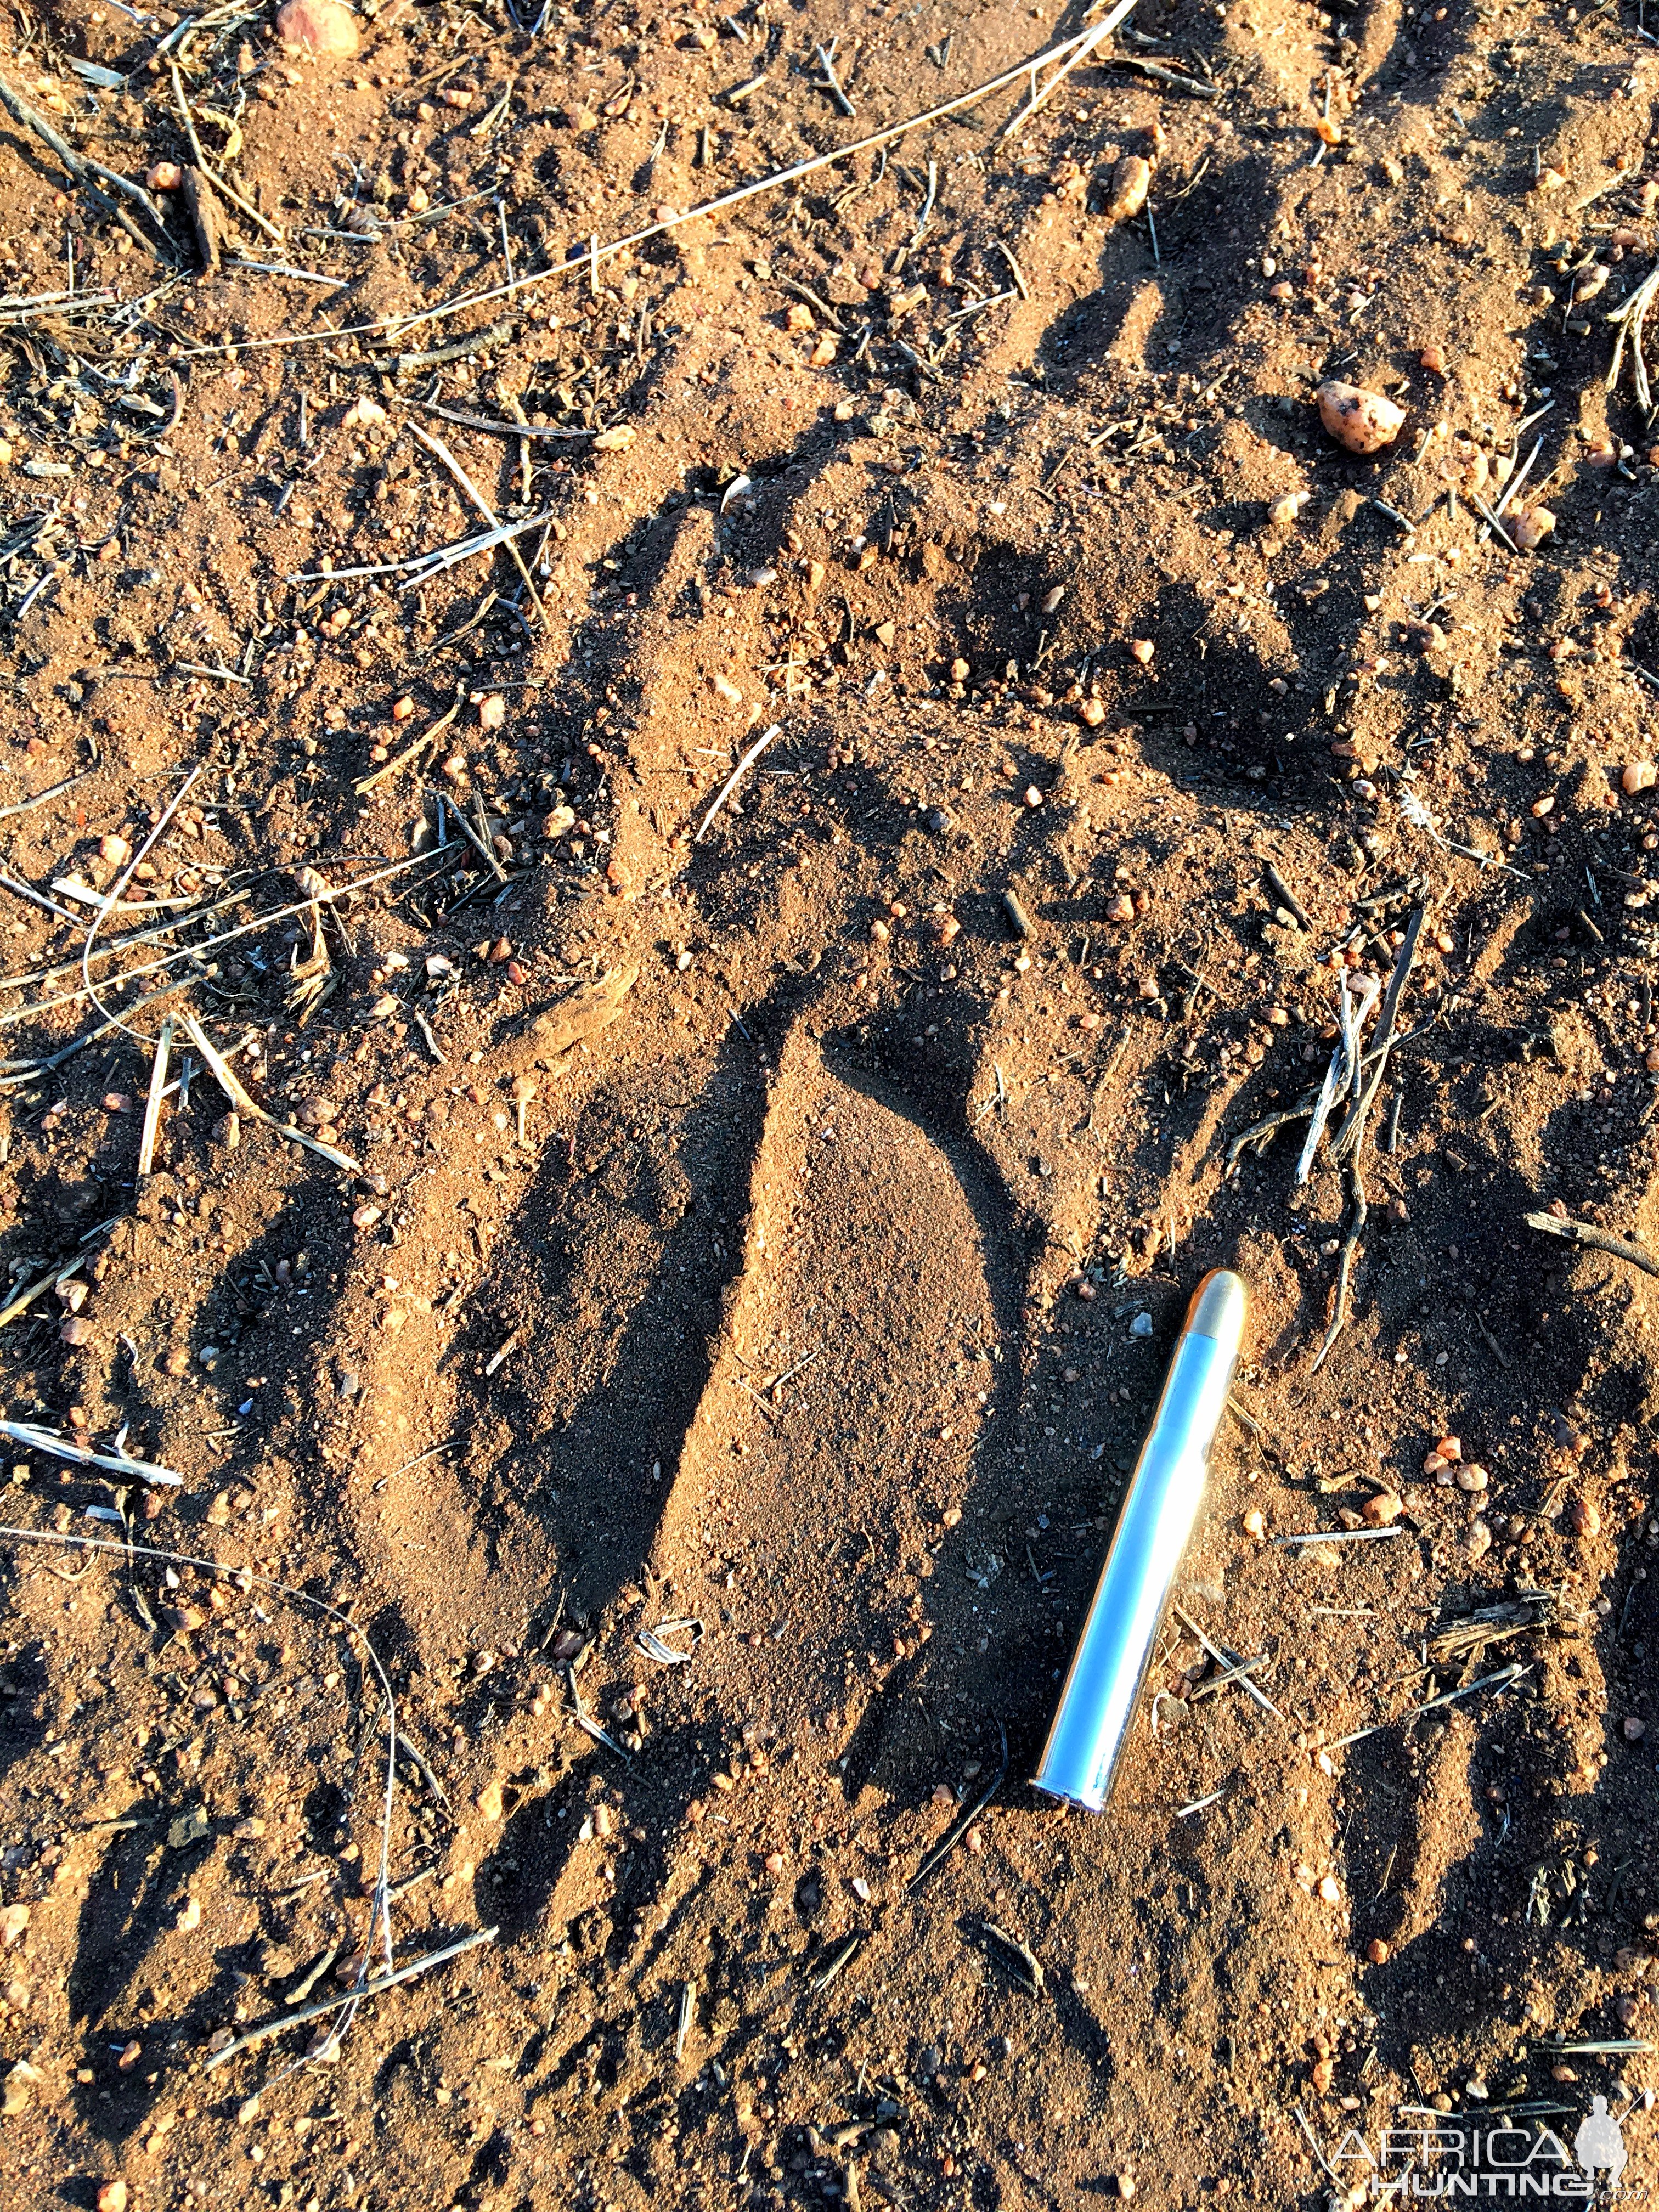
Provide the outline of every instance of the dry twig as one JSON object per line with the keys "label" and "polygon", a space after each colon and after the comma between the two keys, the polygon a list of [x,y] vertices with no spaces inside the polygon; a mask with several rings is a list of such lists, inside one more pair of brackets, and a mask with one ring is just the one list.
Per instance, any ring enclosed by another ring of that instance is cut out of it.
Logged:
{"label": "dry twig", "polygon": [[[501,529],[501,520],[465,470],[444,441],[412,423],[408,426],[411,437],[446,466],[492,530]],[[509,556],[520,574],[538,622],[545,628],[546,614],[533,580],[514,538],[504,540]]]}
{"label": "dry twig", "polygon": [[[363,2000],[412,1980],[438,1966],[496,1939],[500,1928],[494,1926],[473,1931],[461,1939],[362,1982],[343,1994],[301,2007],[258,2024],[205,2061],[203,2071],[208,2073],[289,2028],[350,2008],[354,2011]],[[349,2022],[342,2022],[329,2039],[330,2047],[336,2045]]]}
{"label": "dry twig", "polygon": [[714,799],[695,836],[694,842],[701,842],[714,820],[744,775],[767,745],[780,734],[781,725],[774,724],[768,728],[744,755]]}
{"label": "dry twig", "polygon": [[1659,1258],[1640,1244],[1588,1224],[1542,1212],[1532,1212],[1524,1216],[1527,1225],[1538,1231],[1585,1249],[1595,1250],[1621,1260],[1651,1276],[1659,1276]]}
{"label": "dry twig", "polygon": [[[0,1419],[0,1432],[27,1448],[75,1464],[88,1465],[125,1475],[129,1480],[172,1486],[182,1486],[183,1475],[160,1464],[132,1457],[124,1453],[102,1453],[31,1424]],[[52,1279],[64,1280],[71,1270],[65,1269]]]}
{"label": "dry twig", "polygon": [[199,1022],[193,1016],[185,1015],[182,1023],[209,1068],[237,1110],[272,1127],[277,1133],[316,1153],[336,1166],[353,1174],[361,1173],[361,1164],[353,1157],[291,1124],[282,1121],[254,1101],[206,1036]]}

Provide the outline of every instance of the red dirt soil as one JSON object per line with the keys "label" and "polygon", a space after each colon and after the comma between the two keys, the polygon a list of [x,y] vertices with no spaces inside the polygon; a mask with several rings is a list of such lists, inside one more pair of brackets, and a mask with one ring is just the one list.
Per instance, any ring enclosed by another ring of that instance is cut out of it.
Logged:
{"label": "red dirt soil", "polygon": [[[1081,27],[1044,9],[757,1],[720,19],[607,3],[366,8],[355,58],[312,59],[234,8],[185,18],[70,1],[9,21],[0,75],[78,159],[155,185],[162,225],[16,117],[0,133],[0,649],[8,703],[0,793],[5,850],[12,955],[0,1189],[12,1280],[43,1291],[4,1326],[7,1415],[177,1470],[177,1488],[12,1445],[13,1524],[148,1546],[132,1558],[6,1541],[0,1756],[0,2026],[7,2205],[170,2207],[1086,2206],[1381,2202],[1348,2135],[1504,2116],[1571,2142],[1595,2094],[1624,2124],[1626,2186],[1653,2184],[1655,1284],[1635,1266],[1529,1229],[1544,1210],[1656,1247],[1656,459],[1616,312],[1654,269],[1656,52],[1632,0],[1593,8],[1152,0],[1012,132],[1026,87],[608,258],[599,245],[968,91]],[[1188,1291],[1217,1263],[1251,1286],[1246,1364],[1115,1805],[1094,1818],[1039,1798],[1027,1781]],[[1337,1042],[1342,974],[1387,981],[1417,909],[1422,930],[1361,1164],[1367,1208],[1327,1358],[1354,1188],[1325,1149],[1297,1190],[1306,1100]],[[358,1976],[384,1837],[400,1964],[489,1928],[495,1939],[377,1997],[307,2066],[314,2020],[204,2071],[240,2034]],[[1314,404],[1328,377],[1393,400],[1405,427],[1371,458],[1343,452]],[[519,536],[424,576],[392,567],[485,530],[480,501]],[[157,1030],[174,1020],[153,1173],[138,1163]],[[89,963],[102,1012],[77,994],[90,922],[164,815]],[[1229,1683],[1187,1624],[1253,1669],[1267,1710]],[[387,1814],[386,1706],[367,1650],[386,1668],[401,1741]],[[1108,214],[1135,157],[1151,165],[1145,211]],[[185,1015],[245,1086],[234,1117]]]}

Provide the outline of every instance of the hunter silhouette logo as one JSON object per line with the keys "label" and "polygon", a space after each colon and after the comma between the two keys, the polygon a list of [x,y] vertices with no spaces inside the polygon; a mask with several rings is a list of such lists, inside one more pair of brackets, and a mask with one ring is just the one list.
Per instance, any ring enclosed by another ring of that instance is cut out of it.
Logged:
{"label": "hunter silhouette logo", "polygon": [[1375,2151],[1357,2129],[1350,2129],[1330,2154],[1326,2170],[1346,2186],[1353,2181],[1355,2166],[1368,2170],[1359,2184],[1380,2184],[1401,2205],[1416,2199],[1565,2199],[1585,2204],[1614,2196],[1631,2201],[1622,2182],[1628,2156],[1619,2118],[1608,2112],[1606,2096],[1596,2094],[1569,2148],[1559,2135],[1537,2120],[1506,2119],[1498,2113],[1469,2118],[1408,2106],[1401,2109],[1393,2125],[1381,2131]]}
{"label": "hunter silhouette logo", "polygon": [[1605,2170],[1610,2188],[1617,2190],[1627,2159],[1620,2122],[1608,2113],[1606,2097],[1598,2094],[1593,2097],[1591,2112],[1583,2120],[1573,2142],[1573,2150],[1580,2167],[1592,2175]]}

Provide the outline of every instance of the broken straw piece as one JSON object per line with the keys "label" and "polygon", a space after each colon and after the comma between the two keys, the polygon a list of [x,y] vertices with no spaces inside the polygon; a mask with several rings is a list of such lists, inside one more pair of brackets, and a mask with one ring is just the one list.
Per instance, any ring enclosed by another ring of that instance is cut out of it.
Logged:
{"label": "broken straw piece", "polygon": [[349,1172],[361,1173],[361,1164],[354,1158],[288,1122],[283,1122],[257,1104],[209,1040],[195,1016],[185,1015],[183,1024],[210,1069],[239,1112],[266,1123],[282,1134]]}
{"label": "broken straw piece", "polygon": [[75,1463],[96,1466],[103,1469],[155,1484],[182,1487],[183,1475],[160,1464],[118,1454],[104,1454],[31,1424],[0,1419],[0,1432],[23,1446]]}

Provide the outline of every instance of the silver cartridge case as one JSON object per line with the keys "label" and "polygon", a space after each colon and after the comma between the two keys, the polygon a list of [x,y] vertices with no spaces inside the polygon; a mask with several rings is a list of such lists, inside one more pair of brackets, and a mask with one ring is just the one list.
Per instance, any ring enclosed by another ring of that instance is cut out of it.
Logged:
{"label": "silver cartridge case", "polygon": [[1246,1286],[1237,1273],[1218,1268],[1206,1274],[1192,1297],[1153,1420],[1140,1451],[1034,1781],[1038,1789],[1097,1811],[1107,1803],[1170,1592],[1202,1500],[1209,1460],[1241,1346],[1247,1307]]}

